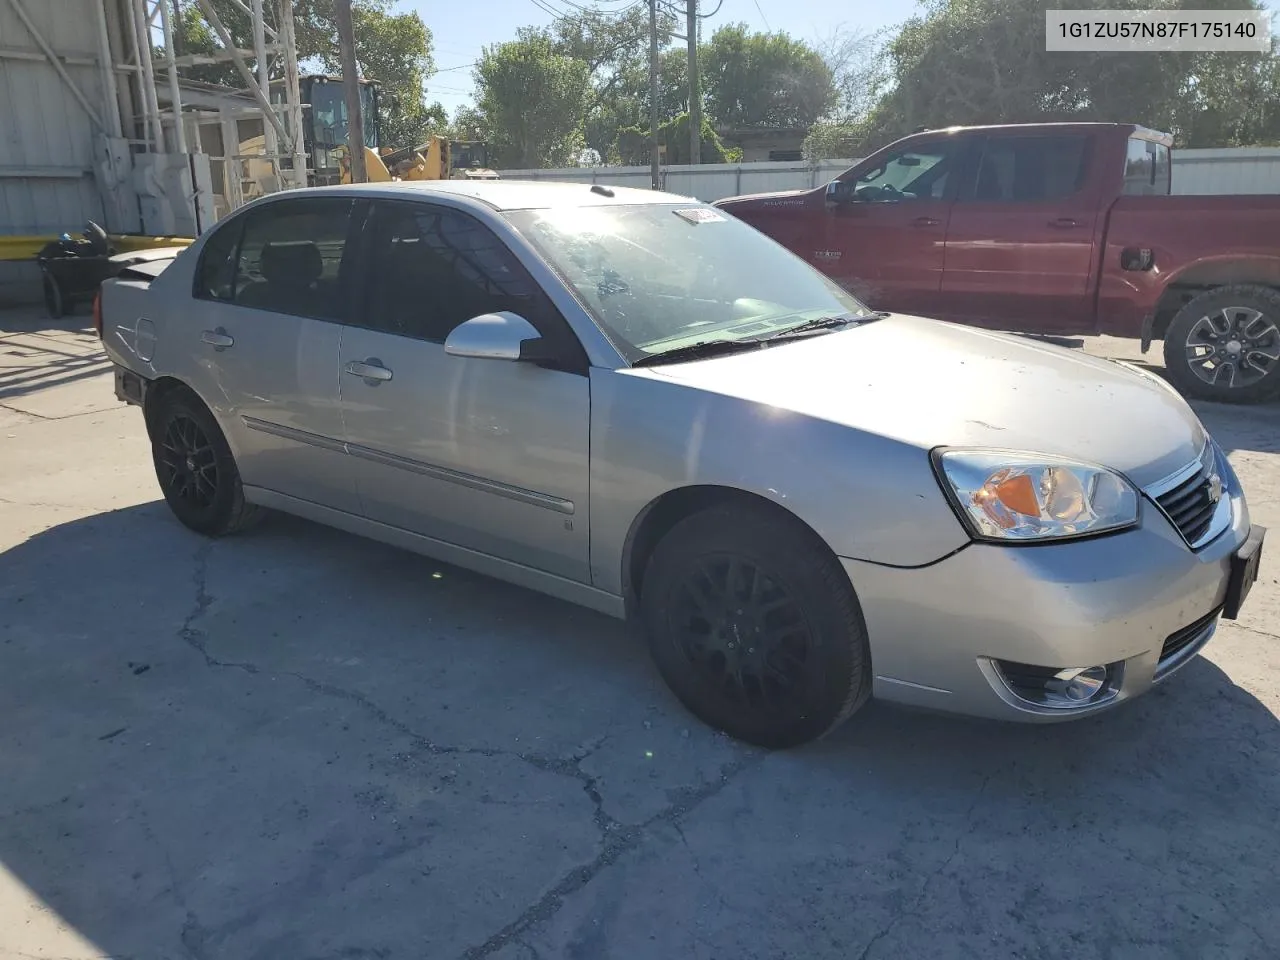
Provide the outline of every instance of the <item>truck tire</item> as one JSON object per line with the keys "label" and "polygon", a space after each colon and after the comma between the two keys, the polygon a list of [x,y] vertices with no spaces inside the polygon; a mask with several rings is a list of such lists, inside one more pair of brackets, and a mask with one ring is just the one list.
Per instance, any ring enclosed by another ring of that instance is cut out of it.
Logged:
{"label": "truck tire", "polygon": [[1234,284],[1205,291],[1186,303],[1175,316],[1164,336],[1164,360],[1170,381],[1186,396],[1212,401],[1232,403],[1256,403],[1280,397],[1280,291],[1254,284]]}
{"label": "truck tire", "polygon": [[673,693],[699,719],[739,740],[768,748],[790,748],[827,735],[865,703],[871,692],[870,650],[861,610],[847,575],[823,544],[799,524],[757,509],[728,503],[696,513],[677,523],[659,542],[647,566],[641,590],[641,608],[653,660]]}

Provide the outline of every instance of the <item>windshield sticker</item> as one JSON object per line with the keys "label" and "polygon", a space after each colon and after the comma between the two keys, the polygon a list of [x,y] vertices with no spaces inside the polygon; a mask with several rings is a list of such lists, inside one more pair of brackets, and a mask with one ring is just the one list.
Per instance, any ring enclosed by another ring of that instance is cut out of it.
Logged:
{"label": "windshield sticker", "polygon": [[675,214],[695,225],[700,223],[724,221],[725,217],[713,209],[701,208],[686,208],[675,210]]}

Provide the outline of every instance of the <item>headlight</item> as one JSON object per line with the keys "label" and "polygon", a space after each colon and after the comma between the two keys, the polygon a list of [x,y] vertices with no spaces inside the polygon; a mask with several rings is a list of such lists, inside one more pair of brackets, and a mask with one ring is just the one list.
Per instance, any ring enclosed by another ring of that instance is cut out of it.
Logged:
{"label": "headlight", "polygon": [[940,475],[952,493],[959,513],[974,534],[981,539],[1022,542],[1079,536],[1123,528],[1135,524],[1138,518],[1138,493],[1121,475],[1105,468],[1044,455],[1001,451],[949,450],[936,455]]}

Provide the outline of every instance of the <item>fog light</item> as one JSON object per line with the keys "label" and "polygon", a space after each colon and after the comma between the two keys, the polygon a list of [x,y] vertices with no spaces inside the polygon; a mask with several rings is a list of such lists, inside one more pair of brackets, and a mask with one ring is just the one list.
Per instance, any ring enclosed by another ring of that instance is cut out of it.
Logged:
{"label": "fog light", "polygon": [[1102,689],[1107,680],[1108,672],[1106,666],[1096,665],[1085,668],[1071,668],[1058,671],[1046,685],[1046,692],[1057,693],[1073,703],[1082,703],[1090,700]]}
{"label": "fog light", "polygon": [[1008,661],[992,661],[998,676],[1007,690],[1020,700],[1041,707],[1067,710],[1095,706],[1115,698],[1118,694],[1122,679],[1123,662],[1083,667],[1063,668],[1032,665]]}

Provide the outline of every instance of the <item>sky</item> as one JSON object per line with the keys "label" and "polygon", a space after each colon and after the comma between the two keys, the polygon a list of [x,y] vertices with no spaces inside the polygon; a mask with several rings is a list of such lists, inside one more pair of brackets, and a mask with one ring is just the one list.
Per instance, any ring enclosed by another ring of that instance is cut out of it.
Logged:
{"label": "sky", "polygon": [[[554,18],[544,7],[572,12],[574,2],[589,6],[592,0],[496,0],[483,0],[477,3],[466,0],[402,0],[394,8],[397,13],[415,9],[433,33],[437,74],[427,81],[427,102],[439,100],[452,114],[457,107],[472,100],[471,64],[478,58],[484,46],[513,39],[519,26],[549,24]],[[784,31],[801,40],[816,42],[831,35],[837,27],[869,33],[901,23],[916,10],[913,0],[757,0],[725,0],[718,13],[703,23],[704,40],[721,24],[743,22],[756,31]],[[714,9],[714,0],[698,0],[702,10]]]}

